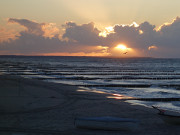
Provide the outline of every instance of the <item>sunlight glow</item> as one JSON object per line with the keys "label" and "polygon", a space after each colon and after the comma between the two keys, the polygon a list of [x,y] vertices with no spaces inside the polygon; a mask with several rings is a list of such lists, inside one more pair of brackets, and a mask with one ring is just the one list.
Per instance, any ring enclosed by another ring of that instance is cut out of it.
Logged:
{"label": "sunlight glow", "polygon": [[141,30],[139,30],[139,34],[143,34],[144,32]]}
{"label": "sunlight glow", "polygon": [[123,43],[121,43],[109,49],[109,51],[111,54],[111,56],[118,57],[130,57],[139,56],[140,55],[136,49],[128,47],[129,46]]}
{"label": "sunlight glow", "polygon": [[173,19],[173,21],[169,23],[170,22],[167,22],[163,24],[156,29],[156,31],[159,31],[164,27],[171,25],[178,19],[179,19],[179,17],[175,17],[177,18]]}
{"label": "sunlight glow", "polygon": [[100,35],[98,36],[107,37],[108,34],[113,33],[114,33],[114,27],[112,26],[108,26],[110,27],[105,27],[105,30],[98,34]]}
{"label": "sunlight glow", "polygon": [[108,33],[110,33],[114,31],[114,28],[111,26],[104,28],[106,29]]}
{"label": "sunlight glow", "polygon": [[126,26],[133,27],[139,27],[139,25],[135,22],[131,23],[133,24],[122,24],[119,26],[126,27]]}
{"label": "sunlight glow", "polygon": [[126,45],[122,44],[120,44],[115,47],[115,48],[119,50],[123,50],[123,51],[127,49]]}
{"label": "sunlight glow", "polygon": [[129,26],[139,27],[139,25],[135,22],[134,22]]}
{"label": "sunlight glow", "polygon": [[[111,34],[109,33],[114,33],[114,26],[108,26],[110,27],[105,27],[105,30],[99,33],[99,36],[106,37],[107,37],[107,35]],[[139,27],[139,25],[135,22],[131,23],[133,24],[122,24],[119,26],[126,27],[124,26],[135,27]],[[142,31],[138,31],[142,34],[144,32]]]}
{"label": "sunlight glow", "polygon": [[157,46],[153,45],[151,46],[150,47],[149,45],[148,50],[157,50],[159,48]]}

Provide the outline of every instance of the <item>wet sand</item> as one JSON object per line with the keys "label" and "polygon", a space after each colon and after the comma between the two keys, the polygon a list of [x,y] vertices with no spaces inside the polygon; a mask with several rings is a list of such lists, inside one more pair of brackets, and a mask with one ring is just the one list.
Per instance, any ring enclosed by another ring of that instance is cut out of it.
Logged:
{"label": "wet sand", "polygon": [[[27,79],[15,76],[9,76],[1,75],[0,78],[0,134],[5,135],[47,135],[55,134],[68,135],[96,135],[94,134],[103,135],[109,134],[114,135],[122,134],[125,135],[135,135],[133,134],[142,135],[178,135],[180,131],[180,126],[176,125],[170,125],[161,120],[157,114],[155,110],[141,106],[136,105],[132,105],[121,100],[114,99],[105,97],[112,95],[104,93],[90,92],[82,88],[79,88],[74,86],[45,82],[38,80]],[[138,119],[140,122],[138,129],[134,131],[110,131],[96,130],[80,129],[76,129],[74,125],[74,119],[79,116],[113,116],[118,117]]]}

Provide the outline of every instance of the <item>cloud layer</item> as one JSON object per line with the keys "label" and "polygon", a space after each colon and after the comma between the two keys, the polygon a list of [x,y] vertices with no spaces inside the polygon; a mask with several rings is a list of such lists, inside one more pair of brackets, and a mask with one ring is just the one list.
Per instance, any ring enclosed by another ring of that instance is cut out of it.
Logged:
{"label": "cloud layer", "polygon": [[102,31],[95,27],[95,25],[93,22],[79,25],[74,22],[68,22],[62,25],[62,27],[58,28],[55,23],[40,23],[33,21],[25,19],[19,19],[11,18],[7,21],[10,23],[15,23],[26,28],[15,36],[17,37],[10,40],[3,39],[0,43],[0,54],[17,54],[30,55],[55,54],[59,55],[64,54],[83,54],[81,55],[91,54],[99,56],[124,56],[121,51],[117,52],[111,51],[119,44],[125,44],[129,49],[134,50],[128,52],[125,56],[132,56],[155,57],[180,57],[179,50],[180,52],[180,18],[178,17],[171,23],[165,23],[158,29],[153,25],[148,22],[144,22],[138,25],[134,23],[130,25],[125,25],[117,24],[111,27],[112,31],[106,31],[105,36],[100,36]]}

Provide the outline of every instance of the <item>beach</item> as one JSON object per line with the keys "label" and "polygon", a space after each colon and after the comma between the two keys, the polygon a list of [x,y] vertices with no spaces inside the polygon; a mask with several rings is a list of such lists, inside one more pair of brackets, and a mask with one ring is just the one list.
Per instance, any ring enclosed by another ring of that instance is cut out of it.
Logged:
{"label": "beach", "polygon": [[[127,135],[135,134],[140,135],[179,135],[180,129],[178,125],[172,125],[168,124],[161,120],[157,114],[157,111],[143,106],[133,105],[128,103],[123,100],[119,100],[106,97],[111,95],[106,93],[90,92],[83,88],[69,85],[52,83],[34,79],[23,78],[18,76],[0,75],[0,134],[5,135],[38,135],[45,134],[49,135],[54,134],[69,135],[74,134],[81,135],[96,135],[94,134],[103,135],[109,134],[116,135],[120,134]],[[95,130],[85,129],[79,129],[75,128],[74,123],[74,119],[77,117],[81,117],[84,116],[90,116],[94,117],[101,116],[111,116],[125,118],[132,118],[141,121],[136,131],[125,131],[121,130],[115,131]]]}

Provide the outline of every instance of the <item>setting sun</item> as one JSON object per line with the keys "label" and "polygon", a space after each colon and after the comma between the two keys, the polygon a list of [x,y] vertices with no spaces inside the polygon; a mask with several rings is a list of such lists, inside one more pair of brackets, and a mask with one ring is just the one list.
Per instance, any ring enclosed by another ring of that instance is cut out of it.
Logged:
{"label": "setting sun", "polygon": [[122,44],[117,45],[115,48],[120,50],[124,50],[123,51],[127,49],[126,45]]}
{"label": "setting sun", "polygon": [[119,43],[121,44],[118,44],[109,50],[109,52],[110,52],[112,56],[121,57],[129,57],[140,56],[140,53],[134,48],[129,47],[127,44]]}

